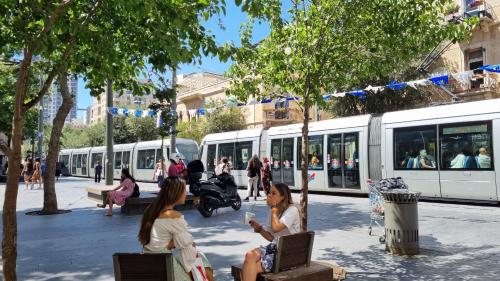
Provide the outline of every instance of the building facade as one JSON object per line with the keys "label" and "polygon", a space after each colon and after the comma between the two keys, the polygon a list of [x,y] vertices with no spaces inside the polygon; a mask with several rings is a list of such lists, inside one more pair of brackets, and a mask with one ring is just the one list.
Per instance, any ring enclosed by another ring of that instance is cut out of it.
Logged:
{"label": "building facade", "polygon": [[437,47],[435,51],[441,54],[430,68],[430,72],[437,73],[455,73],[449,76],[449,82],[447,89],[461,101],[469,101],[496,98],[500,98],[499,81],[498,74],[477,69],[482,66],[500,64],[500,23],[498,15],[500,15],[500,0],[455,0],[456,5],[456,9],[450,9],[449,13],[446,17],[449,22],[460,21],[465,18],[475,16],[479,18],[480,23],[473,31],[470,38],[465,41],[454,44],[447,42],[443,42],[442,45]]}
{"label": "building facade", "polygon": [[[61,94],[59,85],[54,82],[51,88],[51,91],[45,95],[42,101],[43,111],[43,123],[46,124],[51,125],[56,115],[58,110],[62,104],[63,99]],[[66,122],[71,122],[77,119],[77,111],[78,95],[77,91],[78,87],[78,80],[76,76],[73,75],[68,78],[68,84],[70,92],[73,97],[74,103],[66,119]]]}
{"label": "building facade", "polygon": [[[133,91],[129,90],[122,91],[115,91],[113,94],[113,107],[132,109],[147,109],[150,104],[156,101],[153,93],[144,93],[141,95],[134,95]],[[106,115],[106,94],[104,91],[100,96],[92,98],[93,102],[90,108],[87,112],[90,126],[91,125],[105,121]]]}

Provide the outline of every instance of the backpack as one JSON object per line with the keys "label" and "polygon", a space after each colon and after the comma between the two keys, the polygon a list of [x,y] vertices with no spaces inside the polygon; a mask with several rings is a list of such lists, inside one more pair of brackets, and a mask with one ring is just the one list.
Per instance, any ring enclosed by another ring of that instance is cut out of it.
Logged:
{"label": "backpack", "polygon": [[140,194],[139,187],[137,183],[135,183],[134,189],[132,194],[131,197],[132,198],[136,198],[140,196]]}

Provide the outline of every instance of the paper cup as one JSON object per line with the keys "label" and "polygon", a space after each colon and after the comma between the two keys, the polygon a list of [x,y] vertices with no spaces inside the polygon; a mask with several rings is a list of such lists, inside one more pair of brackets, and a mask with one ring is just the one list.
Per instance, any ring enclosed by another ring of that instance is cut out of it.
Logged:
{"label": "paper cup", "polygon": [[255,220],[255,213],[249,212],[245,212],[245,216],[244,223],[247,225],[249,225],[251,220]]}

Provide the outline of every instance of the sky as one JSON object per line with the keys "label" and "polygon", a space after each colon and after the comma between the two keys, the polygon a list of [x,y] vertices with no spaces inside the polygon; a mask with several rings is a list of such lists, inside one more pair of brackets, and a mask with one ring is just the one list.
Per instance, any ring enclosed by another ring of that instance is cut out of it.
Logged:
{"label": "sky", "polygon": [[[241,24],[247,21],[247,15],[241,12],[241,8],[235,6],[234,1],[227,1],[226,16],[221,17],[220,20],[225,29],[223,31],[219,26],[219,18],[212,18],[203,25],[215,35],[217,43],[222,44],[226,42],[231,41],[238,45],[239,45],[239,33]],[[203,56],[201,65],[182,65],[178,71],[178,74],[184,74],[204,71],[222,74],[229,69],[231,62],[220,62],[218,58],[204,57]],[[92,101],[88,89],[85,89],[85,82],[80,78],[78,82],[78,99],[77,104],[78,108],[85,108],[91,105]],[[269,33],[269,26],[266,24],[256,24],[254,30],[253,39],[255,43],[266,37]],[[79,111],[79,118],[84,113]]]}

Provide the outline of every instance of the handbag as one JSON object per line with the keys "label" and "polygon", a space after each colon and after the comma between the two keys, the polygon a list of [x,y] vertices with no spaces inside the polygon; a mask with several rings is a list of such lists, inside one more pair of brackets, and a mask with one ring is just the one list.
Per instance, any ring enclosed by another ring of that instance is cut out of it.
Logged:
{"label": "handbag", "polygon": [[196,258],[196,259],[193,266],[192,275],[194,281],[209,281],[204,267],[203,262],[199,253],[197,251]]}

